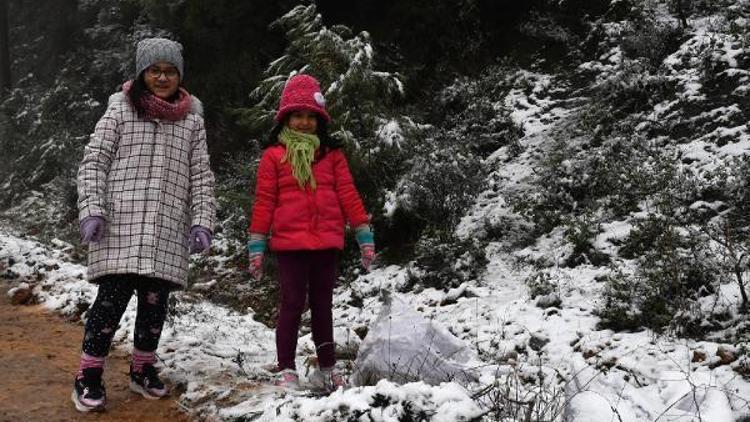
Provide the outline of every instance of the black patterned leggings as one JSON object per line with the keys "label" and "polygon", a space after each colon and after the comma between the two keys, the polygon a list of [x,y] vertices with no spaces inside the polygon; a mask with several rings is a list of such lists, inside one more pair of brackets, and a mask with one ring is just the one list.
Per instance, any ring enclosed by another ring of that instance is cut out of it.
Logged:
{"label": "black patterned leggings", "polygon": [[83,352],[92,356],[103,357],[108,354],[112,340],[123,314],[135,290],[138,296],[137,314],[135,323],[134,344],[136,349],[147,352],[156,351],[167,312],[169,292],[173,284],[168,281],[132,274],[105,275],[97,280],[99,286],[97,296],[94,303],[88,311],[82,348]]}

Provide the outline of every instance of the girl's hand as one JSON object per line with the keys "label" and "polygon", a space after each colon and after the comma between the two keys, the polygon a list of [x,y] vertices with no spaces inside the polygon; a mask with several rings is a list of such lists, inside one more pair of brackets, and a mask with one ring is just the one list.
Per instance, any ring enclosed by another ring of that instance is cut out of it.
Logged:
{"label": "girl's hand", "polygon": [[261,281],[263,274],[263,261],[266,244],[265,236],[252,233],[251,238],[247,245],[248,255],[248,273],[257,281]]}
{"label": "girl's hand", "polygon": [[370,271],[370,267],[377,256],[375,252],[375,248],[374,244],[360,244],[361,259],[361,263],[365,270],[369,272]]}
{"label": "girl's hand", "polygon": [[207,228],[199,225],[195,225],[190,229],[189,238],[189,245],[190,253],[194,253],[201,252],[206,253],[209,251],[212,240],[212,232]]}
{"label": "girl's hand", "polygon": [[248,273],[257,281],[261,281],[263,274],[263,264],[264,252],[249,252],[249,256]]}
{"label": "girl's hand", "polygon": [[360,247],[361,259],[361,263],[365,270],[369,271],[372,264],[376,257],[374,239],[374,235],[367,224],[355,228],[355,237]]}
{"label": "girl's hand", "polygon": [[88,216],[81,221],[79,226],[81,237],[81,244],[95,243],[98,242],[103,238],[105,222],[104,218],[99,216]]}

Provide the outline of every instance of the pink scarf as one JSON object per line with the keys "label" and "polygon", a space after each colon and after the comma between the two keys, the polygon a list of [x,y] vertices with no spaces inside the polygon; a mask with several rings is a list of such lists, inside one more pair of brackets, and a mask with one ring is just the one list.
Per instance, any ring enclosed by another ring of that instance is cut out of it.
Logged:
{"label": "pink scarf", "polygon": [[[183,88],[179,87],[177,99],[173,102],[169,102],[148,92],[141,99],[141,104],[145,111],[145,117],[151,120],[158,119],[173,121],[182,120],[188,113],[191,109],[192,104],[191,99],[191,95]],[[123,83],[123,93],[127,95],[134,81],[130,80]]]}

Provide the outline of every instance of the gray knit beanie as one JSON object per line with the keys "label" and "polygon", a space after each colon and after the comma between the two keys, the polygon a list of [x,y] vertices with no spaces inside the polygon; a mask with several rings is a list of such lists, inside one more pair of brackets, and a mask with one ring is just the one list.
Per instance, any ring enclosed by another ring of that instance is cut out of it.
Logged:
{"label": "gray knit beanie", "polygon": [[182,44],[165,38],[147,38],[138,42],[136,53],[136,78],[148,67],[158,62],[163,61],[173,64],[179,72],[180,76],[180,80],[184,80],[182,49]]}

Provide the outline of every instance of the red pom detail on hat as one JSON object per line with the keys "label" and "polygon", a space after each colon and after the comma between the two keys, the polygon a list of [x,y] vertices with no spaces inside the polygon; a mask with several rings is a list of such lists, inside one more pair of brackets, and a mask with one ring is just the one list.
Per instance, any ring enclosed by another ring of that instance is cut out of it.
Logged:
{"label": "red pom detail on hat", "polygon": [[276,122],[281,122],[290,112],[306,110],[314,112],[321,116],[326,122],[330,122],[331,119],[325,108],[325,100],[321,92],[319,83],[314,77],[307,75],[301,74],[293,77],[288,80],[282,92],[278,111],[275,117]]}

